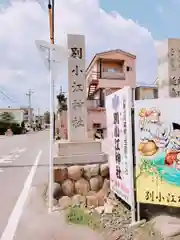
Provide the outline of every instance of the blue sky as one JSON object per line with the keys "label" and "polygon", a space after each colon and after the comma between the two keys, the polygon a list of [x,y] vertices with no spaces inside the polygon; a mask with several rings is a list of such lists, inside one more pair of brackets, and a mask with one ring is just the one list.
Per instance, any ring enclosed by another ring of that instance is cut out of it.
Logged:
{"label": "blue sky", "polygon": [[180,38],[180,0],[136,0],[138,1],[132,0],[100,0],[100,4],[102,8],[108,12],[116,11],[125,18],[130,18],[138,22],[142,26],[147,28],[151,33],[154,39],[161,40],[165,39],[169,37]]}

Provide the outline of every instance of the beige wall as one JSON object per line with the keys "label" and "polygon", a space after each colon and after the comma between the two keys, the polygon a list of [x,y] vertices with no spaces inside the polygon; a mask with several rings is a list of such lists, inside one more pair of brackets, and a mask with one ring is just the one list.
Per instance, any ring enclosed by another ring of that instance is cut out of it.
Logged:
{"label": "beige wall", "polygon": [[[88,110],[88,115],[87,119],[88,119],[87,129],[89,137],[92,138],[94,132],[93,129],[93,123],[100,123],[102,128],[105,128],[106,126],[106,114],[105,110],[100,111],[96,110]],[[65,139],[66,137],[66,133],[65,133],[67,129],[67,112],[62,112],[60,117],[59,115],[58,118],[56,120],[56,129],[58,128],[60,131],[60,136]]]}
{"label": "beige wall", "polygon": [[88,113],[88,131],[92,130],[93,128],[93,123],[99,123],[101,124],[101,128],[105,128],[106,126],[106,111],[104,110],[89,110]]}

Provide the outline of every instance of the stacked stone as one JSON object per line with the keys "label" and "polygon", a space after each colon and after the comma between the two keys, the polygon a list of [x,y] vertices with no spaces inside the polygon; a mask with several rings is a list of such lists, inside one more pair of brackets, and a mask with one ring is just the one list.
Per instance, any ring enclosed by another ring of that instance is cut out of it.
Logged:
{"label": "stacked stone", "polygon": [[94,164],[81,166],[77,165],[67,167],[63,166],[55,167],[54,170],[54,190],[53,195],[55,202],[57,201],[60,208],[65,209],[72,205],[81,205],[85,207],[94,207],[103,206],[110,190],[109,171],[109,167],[107,162],[103,164]]}

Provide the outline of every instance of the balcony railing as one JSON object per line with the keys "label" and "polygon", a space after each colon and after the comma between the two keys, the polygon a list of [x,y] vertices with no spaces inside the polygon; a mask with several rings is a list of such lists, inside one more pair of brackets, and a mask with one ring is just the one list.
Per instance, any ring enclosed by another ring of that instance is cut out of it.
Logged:
{"label": "balcony railing", "polygon": [[125,80],[125,73],[121,72],[116,71],[118,72],[107,72],[109,71],[105,72],[106,71],[102,72],[102,74],[101,78],[104,79],[102,78],[107,79],[114,79]]}
{"label": "balcony railing", "polygon": [[94,99],[92,100],[87,100],[87,108],[91,109],[90,108],[92,109],[95,108],[93,109],[98,108],[103,108],[103,106],[101,106],[100,101],[99,99]]}
{"label": "balcony railing", "polygon": [[119,71],[114,72],[102,71],[100,75],[100,72],[98,72],[92,71],[92,72],[89,78],[89,83],[93,80],[104,79],[108,79],[125,80],[125,73],[123,72],[117,72]]}

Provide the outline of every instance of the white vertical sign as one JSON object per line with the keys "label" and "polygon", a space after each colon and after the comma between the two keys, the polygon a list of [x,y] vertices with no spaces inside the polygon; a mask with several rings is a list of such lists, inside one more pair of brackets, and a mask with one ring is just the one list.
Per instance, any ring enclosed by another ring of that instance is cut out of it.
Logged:
{"label": "white vertical sign", "polygon": [[71,141],[83,141],[87,139],[87,118],[86,95],[86,91],[85,66],[85,36],[81,35],[74,35],[68,34],[68,48],[69,52],[68,63],[68,139]]}
{"label": "white vertical sign", "polygon": [[131,206],[134,214],[134,192],[133,169],[132,138],[132,125],[131,116],[132,98],[131,100],[132,91],[130,87],[126,87],[106,97],[106,104],[107,126],[108,142],[111,143],[113,150],[110,150],[109,158],[110,170],[110,176],[111,190],[116,193],[119,197]]}

